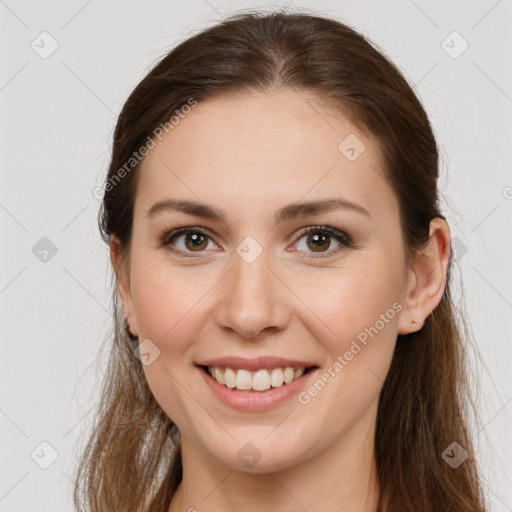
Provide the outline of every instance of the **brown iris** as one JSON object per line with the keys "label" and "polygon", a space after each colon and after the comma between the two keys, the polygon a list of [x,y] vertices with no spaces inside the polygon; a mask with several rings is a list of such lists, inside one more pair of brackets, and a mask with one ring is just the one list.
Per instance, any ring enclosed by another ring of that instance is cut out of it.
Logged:
{"label": "brown iris", "polygon": [[[330,235],[324,235],[316,233],[308,235],[307,239],[308,247],[314,251],[315,252],[322,252],[321,249],[323,249],[328,248],[329,244],[328,242],[325,247],[319,244],[325,244],[326,240],[326,239],[330,238]],[[312,241],[313,245],[310,246],[308,242]]]}
{"label": "brown iris", "polygon": [[[185,238],[185,244],[188,249],[194,251],[199,251],[207,247],[207,237],[199,233],[194,233],[192,234],[187,234]],[[192,245],[186,245],[190,241]]]}

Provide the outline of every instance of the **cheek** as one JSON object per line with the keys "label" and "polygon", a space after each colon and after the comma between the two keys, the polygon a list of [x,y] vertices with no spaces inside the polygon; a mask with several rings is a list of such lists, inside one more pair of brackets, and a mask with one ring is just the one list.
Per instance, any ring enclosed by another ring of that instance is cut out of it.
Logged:
{"label": "cheek", "polygon": [[[340,268],[330,272],[316,272],[313,287],[311,279],[297,280],[294,291],[307,307],[301,316],[303,322],[324,351],[326,365],[337,378],[331,379],[340,385],[362,393],[366,389],[370,395],[374,394],[382,383],[389,367],[397,338],[398,320],[402,306],[399,301],[401,289],[397,268],[381,261],[381,265],[373,264],[358,268]],[[337,361],[336,367],[331,367]]]}
{"label": "cheek", "polygon": [[[310,312],[310,316],[315,320],[316,330],[322,329],[326,334],[328,339],[335,344],[346,338],[356,337],[359,333],[372,326],[384,315],[383,321],[388,325],[388,320],[396,320],[396,304],[401,296],[400,280],[395,268],[381,265],[364,265],[326,270],[316,270],[308,276],[294,277],[292,283],[293,292]],[[379,321],[377,329],[382,330],[383,326]]]}
{"label": "cheek", "polygon": [[302,414],[304,431],[310,434],[322,432],[327,440],[349,431],[360,419],[374,409],[390,365],[397,337],[397,322],[401,304],[393,298],[399,296],[386,280],[369,282],[356,279],[353,273],[351,277],[326,280],[323,284],[330,282],[329,292],[322,295],[315,291],[303,299],[322,321],[314,318],[308,327],[324,350],[323,365],[315,379],[298,397]]}
{"label": "cheek", "polygon": [[190,394],[189,390],[193,389],[193,359],[194,341],[201,338],[201,330],[208,315],[204,310],[204,304],[201,300],[214,283],[212,279],[202,278],[189,269],[188,272],[158,262],[154,264],[134,266],[132,289],[139,331],[139,337],[141,341],[148,339],[157,347],[159,354],[150,364],[143,366],[147,382],[155,398],[167,415],[182,428],[192,428],[197,422],[194,410],[190,405]]}
{"label": "cheek", "polygon": [[140,265],[134,266],[132,288],[139,330],[141,339],[148,338],[156,344],[161,351],[181,352],[195,336],[201,327],[201,323],[197,321],[197,316],[201,314],[201,301],[211,286],[209,282],[214,280],[199,276],[189,269],[185,271],[160,262],[144,265],[142,261]]}

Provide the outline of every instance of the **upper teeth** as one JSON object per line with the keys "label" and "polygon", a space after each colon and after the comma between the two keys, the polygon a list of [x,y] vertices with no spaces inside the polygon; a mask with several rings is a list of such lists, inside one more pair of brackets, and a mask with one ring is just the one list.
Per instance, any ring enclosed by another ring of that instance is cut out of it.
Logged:
{"label": "upper teeth", "polygon": [[280,387],[283,383],[288,384],[302,376],[305,371],[305,367],[300,367],[295,369],[291,367],[268,369],[261,369],[253,372],[243,369],[224,368],[224,373],[220,367],[208,367],[209,374],[220,384],[224,385],[229,388],[235,388],[241,390],[247,390],[264,391],[273,387]]}

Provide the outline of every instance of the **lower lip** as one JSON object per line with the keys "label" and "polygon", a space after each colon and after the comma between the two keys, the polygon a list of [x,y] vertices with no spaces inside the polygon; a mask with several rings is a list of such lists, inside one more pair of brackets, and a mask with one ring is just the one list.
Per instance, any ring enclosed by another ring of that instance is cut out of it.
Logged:
{"label": "lower lip", "polygon": [[299,378],[288,384],[283,384],[282,386],[264,391],[256,391],[252,390],[242,391],[228,388],[220,384],[214,379],[202,368],[198,367],[199,372],[201,373],[206,383],[218,398],[227,405],[236,409],[244,411],[262,411],[270,409],[279,405],[299,393],[308,383],[311,377],[317,372],[318,368],[313,369]]}

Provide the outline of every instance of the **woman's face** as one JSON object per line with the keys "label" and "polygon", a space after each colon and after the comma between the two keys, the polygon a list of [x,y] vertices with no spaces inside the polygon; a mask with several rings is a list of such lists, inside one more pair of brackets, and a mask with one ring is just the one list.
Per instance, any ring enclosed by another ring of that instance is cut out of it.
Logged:
{"label": "woman's face", "polygon": [[[284,91],[219,97],[198,104],[150,151],[143,162],[135,200],[130,263],[121,296],[132,333],[140,338],[144,372],[155,398],[203,461],[254,472],[282,469],[307,460],[333,446],[354,445],[356,439],[372,442],[379,394],[392,357],[397,335],[404,330],[398,318],[409,288],[397,199],[385,179],[377,145],[344,118],[329,112],[311,94]],[[203,208],[194,212],[156,205],[164,201],[199,203]],[[216,382],[201,366],[220,366],[214,373],[223,384]],[[319,204],[331,199],[330,207],[298,207],[304,203]],[[297,367],[314,367],[301,377]],[[343,207],[333,201],[348,202],[358,206]],[[179,228],[190,231],[173,235]],[[304,229],[316,226],[309,234]]]}

